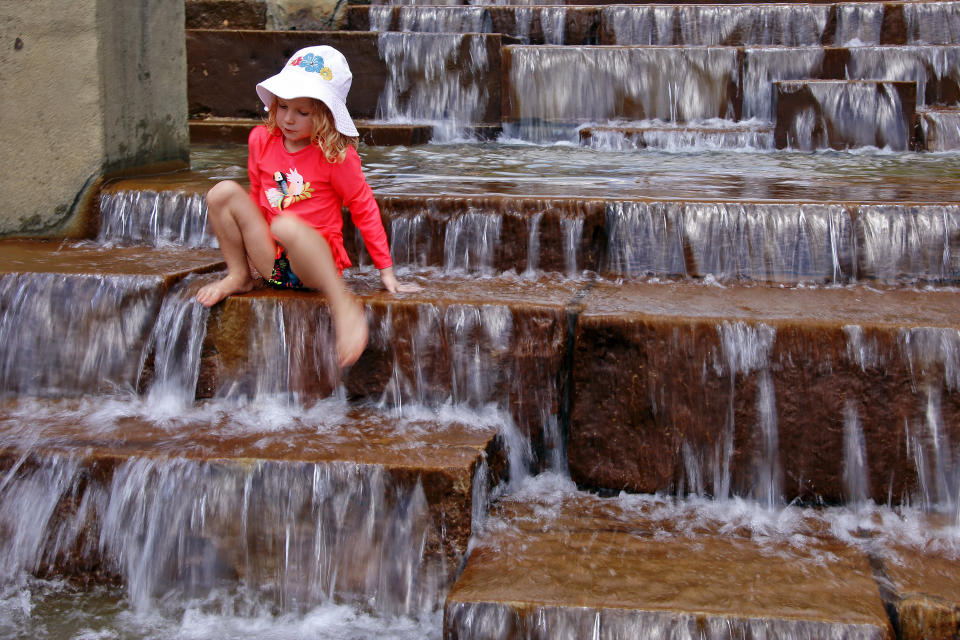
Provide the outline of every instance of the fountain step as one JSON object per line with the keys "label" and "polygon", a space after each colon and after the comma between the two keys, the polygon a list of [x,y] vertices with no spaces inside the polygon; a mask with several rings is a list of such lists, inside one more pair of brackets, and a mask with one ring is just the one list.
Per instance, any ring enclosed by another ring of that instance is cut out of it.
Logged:
{"label": "fountain step", "polygon": [[895,637],[867,556],[859,547],[831,537],[827,525],[808,515],[808,521],[795,524],[797,530],[764,535],[766,525],[725,526],[701,512],[695,516],[652,495],[608,499],[539,487],[498,501],[476,542],[463,572],[445,600],[444,629],[446,638],[554,638],[755,637],[891,639]]}
{"label": "fountain step", "polygon": [[752,123],[721,121],[716,124],[706,123],[686,126],[657,123],[630,125],[587,125],[579,129],[580,143],[585,146],[603,150],[625,150],[655,148],[662,149],[678,148],[707,150],[712,149],[740,149],[769,150],[774,148],[774,127],[767,123]]}
{"label": "fountain step", "polygon": [[[419,145],[429,143],[433,136],[433,125],[428,123],[422,124],[404,124],[355,119],[354,121],[359,133],[360,142],[368,146]],[[191,144],[214,144],[229,143],[246,144],[249,133],[252,128],[263,123],[262,119],[209,117],[201,119],[194,119],[189,122]],[[482,140],[492,139],[498,136],[501,130],[499,125],[477,125],[466,126],[465,130],[471,138]]]}
{"label": "fountain step", "polygon": [[917,94],[917,82],[892,82],[857,80],[791,80],[773,82],[776,107],[775,145],[780,149],[789,148],[807,151],[832,148],[840,150],[870,146],[897,151],[915,150],[922,144],[915,139]]}
{"label": "fountain step", "polygon": [[960,381],[954,364],[960,354],[960,298],[955,291],[881,290],[865,287],[825,288],[725,287],[675,283],[670,285],[597,283],[580,301],[582,308],[575,325],[568,455],[571,477],[583,486],[646,492],[690,492],[722,498],[732,495],[749,496],[775,504],[790,499],[833,502],[858,499],[948,505],[955,499],[939,480],[951,473],[945,451],[960,435]]}
{"label": "fountain step", "polygon": [[[604,197],[532,197],[524,195],[427,195],[425,185],[413,178],[420,195],[392,195],[370,174],[392,246],[393,259],[398,266],[416,268],[435,266],[484,273],[547,271],[575,275],[584,270],[625,277],[715,278],[725,280],[840,283],[856,282],[952,284],[960,281],[960,211],[956,204],[906,203],[910,189],[935,182],[939,189],[957,188],[949,176],[907,174],[889,176],[882,186],[901,199],[884,203],[826,202],[819,199],[784,202],[740,201],[703,201],[700,193],[685,201],[679,188],[665,200]],[[116,182],[104,188],[100,204],[103,219],[99,240],[109,243],[212,245],[212,237],[205,227],[206,209],[203,194],[214,178],[230,177],[228,171],[213,175],[206,170]],[[350,218],[345,215],[345,246],[359,263],[368,263]],[[662,179],[668,188],[677,175],[667,173],[657,176],[641,172],[645,186]],[[382,165],[390,180],[405,182]],[[237,166],[235,178],[245,183],[244,172]],[[777,177],[770,179],[771,189],[785,182]],[[843,180],[842,188],[854,188],[855,180]],[[469,177],[461,177],[460,188],[468,186]]]}
{"label": "fountain step", "polygon": [[186,0],[185,5],[185,24],[187,29],[251,29],[262,30],[267,28],[268,18],[267,2],[263,0]]}
{"label": "fountain step", "polygon": [[[323,42],[340,50],[350,62],[354,80],[346,103],[351,115],[359,119],[378,119],[379,104],[385,86],[393,82],[391,73],[398,70],[404,55],[417,56],[422,64],[423,57],[440,55],[426,71],[420,66],[417,72],[409,72],[402,80],[405,86],[397,88],[399,101],[415,100],[421,89],[434,88],[441,79],[423,74],[449,66],[451,79],[456,79],[462,89],[468,78],[476,94],[469,100],[475,108],[473,121],[462,124],[500,123],[500,44],[515,40],[495,34],[422,34],[415,43],[406,43],[406,34],[383,35],[371,32],[269,31],[191,29],[186,32],[189,114],[194,117],[260,118],[263,114],[263,105],[251,87],[277,72],[297,49]],[[459,66],[443,62],[448,58],[460,61]],[[386,117],[403,114],[391,114],[388,107]],[[389,63],[383,58],[390,55]]]}
{"label": "fountain step", "polygon": [[0,241],[0,275],[36,273],[106,277],[138,276],[151,279],[158,288],[167,288],[191,274],[204,273],[222,269],[224,265],[219,250],[170,247],[161,252],[145,247],[107,247],[83,244],[67,244],[57,241],[4,239]]}
{"label": "fountain step", "polygon": [[347,29],[355,30],[441,32],[494,32],[517,37],[526,44],[617,45],[754,46],[758,45],[821,46],[841,45],[853,40],[862,45],[958,44],[955,25],[960,18],[960,2],[900,2],[748,3],[738,2],[710,4],[663,2],[659,3],[617,3],[610,5],[555,5],[507,6],[463,5],[455,6],[350,6],[347,15]]}
{"label": "fountain step", "polygon": [[[241,577],[248,587],[278,590],[281,606],[318,604],[328,598],[412,599],[406,606],[430,605],[416,597],[436,598],[451,580],[468,548],[474,496],[486,496],[488,482],[502,477],[506,469],[496,423],[485,422],[482,416],[398,418],[332,400],[303,413],[279,406],[238,407],[227,404],[182,408],[174,418],[165,414],[163,402],[153,405],[115,397],[71,402],[9,401],[0,413],[0,467],[6,479],[0,487],[0,503],[8,513],[32,480],[54,471],[62,476],[60,486],[49,486],[39,500],[52,501],[46,520],[4,524],[14,538],[37,526],[50,537],[37,552],[43,573],[58,575],[98,567],[104,576],[117,571],[135,597],[140,586],[133,560],[141,551],[156,554],[138,559],[152,565],[150,592],[169,587],[211,588],[215,584],[189,584],[191,567],[218,577]],[[141,519],[150,525],[157,548],[138,548]],[[414,572],[411,576],[391,576],[388,562]],[[195,556],[198,541],[208,550],[199,561]],[[100,546],[83,544],[100,538]]]}
{"label": "fountain step", "polygon": [[547,447],[557,436],[555,428],[561,400],[557,386],[567,351],[567,305],[575,298],[582,283],[542,279],[478,279],[474,277],[433,275],[403,276],[405,280],[425,287],[420,293],[392,296],[381,290],[374,275],[347,275],[348,283],[366,305],[371,340],[360,360],[343,373],[336,368],[328,312],[320,293],[261,290],[229,298],[213,310],[208,326],[199,371],[198,395],[202,397],[226,396],[256,397],[265,393],[292,393],[303,403],[326,397],[342,384],[349,397],[382,400],[392,405],[441,407],[449,403],[478,409],[496,405],[508,414],[522,443],[531,443],[535,464],[544,465]]}
{"label": "fountain step", "polygon": [[881,567],[882,576],[886,580],[884,594],[889,606],[896,612],[895,619],[899,637],[903,640],[945,640],[957,637],[957,630],[960,626],[960,582],[957,578],[960,573],[960,565],[955,558],[936,549],[926,550],[900,545],[894,549],[895,553],[884,557]]}
{"label": "fountain step", "polygon": [[[658,119],[667,122],[692,122],[710,119],[774,121],[775,110],[770,83],[796,79],[835,80],[916,81],[918,104],[955,106],[960,98],[960,86],[956,77],[942,72],[944,68],[960,68],[960,63],[943,66],[943,60],[960,60],[960,46],[780,47],[540,46],[510,45],[503,48],[505,76],[503,111],[504,127],[519,127],[521,137],[535,140],[555,138],[556,123],[578,124],[614,120]],[[591,83],[577,83],[576,78],[591,77]],[[542,133],[536,133],[540,122],[548,125]],[[583,87],[572,94],[568,87]]]}
{"label": "fountain step", "polygon": [[348,7],[347,28],[353,30],[420,32],[475,33],[496,33],[507,35],[529,44],[599,44],[597,31],[600,26],[601,7],[596,6],[542,5],[526,6],[490,6],[472,5],[450,6],[402,6],[390,5],[358,6]]}
{"label": "fountain step", "polygon": [[960,148],[960,109],[954,108],[928,108],[917,111],[920,118],[920,127],[924,140],[924,148],[929,151],[937,152],[954,150]]}

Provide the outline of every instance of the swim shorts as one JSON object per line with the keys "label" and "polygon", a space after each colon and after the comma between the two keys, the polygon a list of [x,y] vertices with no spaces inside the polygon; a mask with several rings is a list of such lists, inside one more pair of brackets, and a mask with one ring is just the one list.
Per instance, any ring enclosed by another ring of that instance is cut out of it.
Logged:
{"label": "swim shorts", "polygon": [[266,283],[275,288],[301,289],[306,288],[297,275],[292,270],[288,258],[284,249],[278,245],[276,258],[271,276],[265,279]]}

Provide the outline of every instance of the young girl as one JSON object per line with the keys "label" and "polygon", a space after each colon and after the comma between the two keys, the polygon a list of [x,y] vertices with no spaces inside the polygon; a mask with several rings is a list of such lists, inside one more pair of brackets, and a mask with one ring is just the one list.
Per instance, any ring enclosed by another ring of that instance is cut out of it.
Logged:
{"label": "young girl", "polygon": [[384,287],[391,292],[414,290],[418,287],[399,285],[395,277],[378,206],[362,172],[357,150],[358,132],[344,104],[353,78],[343,54],[328,46],[313,46],[297,51],[280,72],[257,85],[256,90],[269,113],[266,123],[253,129],[249,137],[248,169],[250,182],[250,194],[234,181],[219,182],[207,193],[208,217],[229,269],[225,277],[200,289],[196,300],[210,307],[231,294],[249,291],[255,283],[251,265],[271,286],[322,290],[328,300],[333,321],[340,367],[356,362],[366,345],[368,332],[364,308],[346,288],[341,278],[342,270],[351,264],[343,245],[341,208],[346,204],[379,273]]}

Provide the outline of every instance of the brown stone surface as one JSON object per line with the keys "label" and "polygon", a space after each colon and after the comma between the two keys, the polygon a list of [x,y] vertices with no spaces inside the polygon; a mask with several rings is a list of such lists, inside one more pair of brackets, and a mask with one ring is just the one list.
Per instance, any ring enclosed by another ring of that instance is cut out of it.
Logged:
{"label": "brown stone surface", "polygon": [[598,630],[603,637],[684,637],[713,628],[719,637],[757,637],[847,637],[894,638],[867,556],[856,548],[809,534],[765,538],[735,531],[720,532],[720,525],[705,521],[693,528],[666,514],[620,507],[617,499],[541,493],[537,498],[507,498],[494,508],[492,523],[478,540],[461,577],[450,592],[445,608],[445,638],[470,638],[472,633],[499,629],[498,637],[589,637]]}
{"label": "brown stone surface", "polygon": [[[347,102],[348,109],[354,118],[370,119],[376,116],[378,101],[387,78],[388,71],[378,52],[376,32],[268,31],[204,30],[187,30],[188,95],[190,116],[242,117],[246,118],[263,116],[263,106],[254,90],[257,83],[277,73],[293,53],[303,47],[319,44],[328,44],[343,52],[354,76]],[[478,34],[470,37],[484,39],[488,56],[487,72],[480,82],[485,85],[488,107],[480,122],[495,123],[500,122],[500,35]],[[468,59],[471,38],[463,38],[461,59]]]}
{"label": "brown stone surface", "polygon": [[[289,389],[305,401],[328,396],[341,381],[351,397],[381,398],[387,392],[387,402],[439,404],[449,398],[475,407],[493,401],[508,411],[522,434],[533,442],[535,456],[541,460],[544,446],[542,429],[543,411],[556,416],[560,410],[559,381],[567,351],[567,303],[576,296],[577,284],[545,280],[498,281],[417,276],[404,279],[424,286],[420,293],[390,296],[368,277],[347,279],[366,305],[371,338],[361,359],[341,375],[332,359],[329,317],[321,294],[309,292],[280,292],[264,289],[240,296],[232,296],[213,309],[204,349],[197,395],[208,398],[230,386],[245,391],[257,386],[252,374],[261,368],[258,345],[277,338],[278,332],[258,318],[273,318],[274,305],[282,305],[290,360]],[[463,348],[479,345],[484,370],[477,372],[465,368]],[[397,376],[413,388],[390,389]]]}
{"label": "brown stone surface", "polygon": [[81,405],[62,403],[36,411],[29,423],[23,420],[23,410],[9,404],[0,413],[0,469],[8,469],[27,453],[37,465],[50,456],[62,455],[77,456],[88,477],[106,486],[118,466],[129,461],[148,459],[158,463],[188,460],[201,464],[222,466],[239,470],[258,464],[288,465],[292,473],[304,468],[308,477],[314,464],[338,463],[382,468],[397,488],[407,492],[420,482],[432,517],[431,552],[442,551],[453,571],[464,553],[471,530],[472,485],[477,464],[488,459],[494,479],[504,471],[496,428],[455,422],[436,422],[425,419],[393,419],[375,411],[351,408],[341,416],[325,416],[319,421],[306,416],[290,418],[287,425],[255,429],[219,410],[211,421],[182,415],[171,422],[132,415],[97,416]]}
{"label": "brown stone surface", "polygon": [[888,582],[888,588],[885,594],[889,605],[896,613],[899,637],[903,640],[946,640],[960,637],[960,561],[952,555],[933,548],[924,550],[900,546],[881,556],[875,561]]}
{"label": "brown stone surface", "polygon": [[[776,106],[774,138],[776,147],[806,150],[829,148],[841,150],[869,145],[881,148],[888,147],[897,151],[915,150],[919,145],[913,136],[917,102],[917,82],[848,81],[844,80],[828,81],[792,80],[772,83]],[[881,113],[864,111],[858,114],[863,120],[857,133],[875,126],[871,140],[850,138],[848,133],[854,123],[850,122],[849,108],[836,112],[836,106],[863,102],[862,93],[850,93],[872,88],[879,97]],[[799,115],[804,123],[812,116],[813,128],[809,133],[810,140],[799,140],[793,127]],[[895,107],[898,122],[890,122],[886,112]],[[902,136],[894,136],[894,131],[902,131]]]}
{"label": "brown stone surface", "polygon": [[222,268],[223,263],[218,250],[165,248],[161,250],[139,247],[124,247],[106,248],[82,245],[66,245],[60,242],[3,240],[0,244],[0,274],[13,273],[49,273],[105,275],[139,275],[160,277],[168,284],[180,279],[191,273],[203,273]]}
{"label": "brown stone surface", "polygon": [[[355,120],[361,143],[373,146],[382,146],[401,145],[410,146],[428,143],[432,136],[432,127],[427,125],[405,125],[380,123],[369,121]],[[191,143],[210,144],[227,143],[246,144],[251,129],[263,121],[253,118],[208,118],[201,120],[193,120],[189,123]]]}
{"label": "brown stone surface", "polygon": [[536,268],[544,271],[563,272],[567,269],[563,221],[584,220],[579,244],[577,248],[579,269],[599,269],[605,232],[606,201],[599,199],[571,198],[534,198],[491,195],[479,196],[398,196],[382,195],[378,199],[386,226],[390,229],[392,220],[424,217],[426,222],[419,229],[420,236],[407,241],[418,250],[409,257],[397,255],[398,246],[394,245],[395,259],[420,265],[444,265],[445,255],[444,238],[449,225],[465,214],[481,212],[501,216],[500,240],[491,252],[491,268],[498,272],[513,270],[522,274],[528,267],[530,229],[535,225],[540,240]]}
{"label": "brown stone surface", "polygon": [[[696,461],[705,493],[716,491],[711,483],[723,443],[732,443],[729,472],[732,491],[743,496],[758,486],[758,462],[771,459],[765,447],[775,446],[775,470],[787,499],[841,501],[844,491],[844,420],[849,410],[857,414],[866,445],[868,494],[880,503],[906,495],[916,482],[912,456],[908,454],[905,428],[926,429],[929,391],[939,398],[939,417],[950,439],[960,437],[960,398],[945,374],[940,352],[928,353],[923,345],[937,346],[941,332],[920,330],[907,341],[904,332],[916,327],[945,327],[947,339],[958,326],[960,297],[949,291],[877,290],[863,287],[829,288],[722,287],[675,283],[668,286],[624,283],[619,285],[598,284],[582,301],[584,310],[578,318],[573,356],[572,409],[568,453],[572,478],[584,486],[647,492],[697,489],[684,464]],[[776,441],[765,441],[760,421],[767,406],[774,407]],[[738,336],[767,335],[767,347],[735,342]],[[911,360],[926,363],[911,370]]]}

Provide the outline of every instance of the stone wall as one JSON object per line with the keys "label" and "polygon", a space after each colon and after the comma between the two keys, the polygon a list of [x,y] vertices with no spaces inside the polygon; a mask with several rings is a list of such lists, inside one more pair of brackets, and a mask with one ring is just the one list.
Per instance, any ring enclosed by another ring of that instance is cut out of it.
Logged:
{"label": "stone wall", "polygon": [[86,0],[65,3],[54,0],[36,0],[27,6],[20,3],[0,3],[0,119],[0,161],[4,175],[0,185],[0,236],[42,236],[81,235],[90,231],[89,206],[102,179],[114,173],[128,173],[172,166],[185,166],[189,157],[186,100],[186,66],[183,1],[173,0],[128,1]]}

